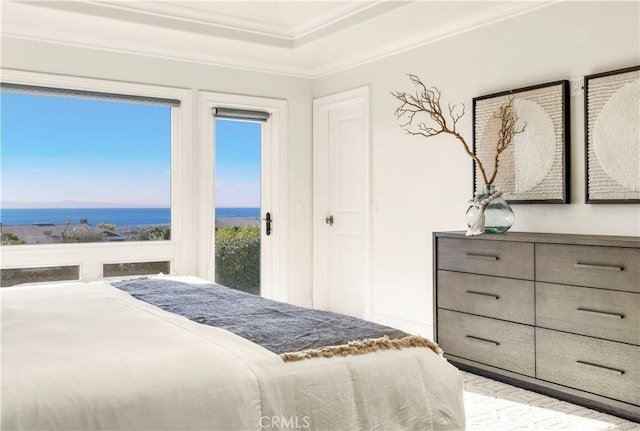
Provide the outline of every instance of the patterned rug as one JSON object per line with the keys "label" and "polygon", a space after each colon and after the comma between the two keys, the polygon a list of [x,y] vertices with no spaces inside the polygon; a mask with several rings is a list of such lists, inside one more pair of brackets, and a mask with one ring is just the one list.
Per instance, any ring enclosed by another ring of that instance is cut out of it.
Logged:
{"label": "patterned rug", "polygon": [[464,379],[464,395],[467,423],[466,431],[544,431],[548,430],[593,431],[613,430],[618,431],[640,431],[640,424],[628,421],[620,418],[526,390],[469,373],[463,371]]}

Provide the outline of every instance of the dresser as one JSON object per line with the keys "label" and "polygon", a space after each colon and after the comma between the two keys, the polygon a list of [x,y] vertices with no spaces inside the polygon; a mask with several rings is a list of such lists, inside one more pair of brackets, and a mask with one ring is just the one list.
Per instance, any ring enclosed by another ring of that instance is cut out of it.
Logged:
{"label": "dresser", "polygon": [[513,232],[466,237],[463,232],[437,232],[433,234],[434,254],[434,271],[435,337],[449,361],[460,368],[636,421],[640,421],[640,237],[634,237],[527,233]]}

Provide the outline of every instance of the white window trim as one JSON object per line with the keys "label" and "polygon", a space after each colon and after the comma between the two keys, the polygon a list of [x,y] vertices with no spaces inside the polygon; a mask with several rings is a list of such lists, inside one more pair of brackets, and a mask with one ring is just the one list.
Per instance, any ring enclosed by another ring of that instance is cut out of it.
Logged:
{"label": "white window trim", "polygon": [[18,268],[65,265],[80,265],[80,280],[94,280],[102,278],[102,263],[151,261],[155,260],[169,260],[172,264],[172,273],[184,275],[194,274],[197,249],[190,245],[195,243],[196,232],[193,227],[193,188],[197,178],[192,175],[193,152],[191,144],[192,90],[143,84],[2,69],[0,69],[2,82],[17,84],[152,97],[180,100],[180,107],[172,110],[171,189],[171,203],[172,239],[168,241],[137,241],[118,243],[93,243],[0,246],[1,267],[6,268]]}
{"label": "white window trim", "polygon": [[[277,221],[273,224],[278,233],[273,237],[271,253],[274,257],[270,271],[270,291],[261,291],[263,297],[288,302],[288,222],[287,133],[288,127],[287,101],[283,100],[205,91],[199,91],[200,136],[198,154],[199,178],[197,196],[198,207],[199,257],[199,276],[213,281],[215,276],[215,247],[213,219],[214,205],[214,126],[212,108],[221,106],[232,108],[265,111],[270,113],[271,144],[272,212],[277,215]],[[204,180],[208,178],[212,181]]]}

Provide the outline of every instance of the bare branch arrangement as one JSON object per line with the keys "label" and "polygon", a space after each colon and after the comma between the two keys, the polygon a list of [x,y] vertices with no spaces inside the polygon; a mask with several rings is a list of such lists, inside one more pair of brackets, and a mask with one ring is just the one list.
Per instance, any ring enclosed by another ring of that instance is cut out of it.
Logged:
{"label": "bare branch arrangement", "polygon": [[[518,126],[519,119],[513,107],[514,97],[510,96],[508,102],[502,105],[499,110],[494,116],[499,119],[501,123],[492,174],[489,178],[481,161],[471,150],[465,140],[456,129],[457,123],[465,113],[465,104],[455,105],[447,104],[448,117],[444,115],[440,102],[441,92],[435,87],[427,87],[417,75],[409,74],[410,81],[417,87],[415,94],[399,92],[391,92],[392,96],[399,100],[402,104],[395,110],[395,116],[402,121],[400,125],[406,132],[412,135],[418,135],[429,137],[445,134],[451,135],[461,142],[465,151],[475,162],[481,174],[485,184],[492,184],[497,174],[499,165],[499,157],[511,143],[515,135],[524,132],[526,125]],[[420,114],[425,114],[430,119],[432,124],[428,124],[419,119],[425,116]]]}

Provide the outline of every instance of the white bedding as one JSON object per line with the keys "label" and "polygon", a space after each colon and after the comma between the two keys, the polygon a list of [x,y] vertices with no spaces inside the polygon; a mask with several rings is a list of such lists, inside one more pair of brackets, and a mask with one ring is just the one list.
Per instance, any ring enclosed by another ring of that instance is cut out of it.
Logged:
{"label": "white bedding", "polygon": [[228,331],[196,323],[137,300],[107,283],[75,283],[46,286],[5,288],[0,291],[2,315],[1,430],[221,430],[305,429],[310,430],[464,430],[464,418],[461,377],[456,369],[427,348],[409,348],[397,351],[383,351],[357,356],[315,359],[285,363],[276,355]]}

